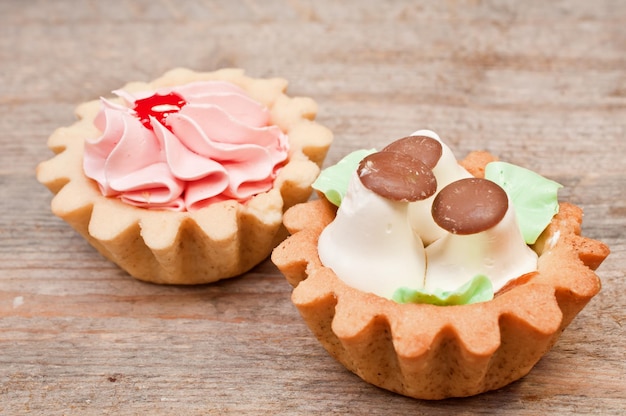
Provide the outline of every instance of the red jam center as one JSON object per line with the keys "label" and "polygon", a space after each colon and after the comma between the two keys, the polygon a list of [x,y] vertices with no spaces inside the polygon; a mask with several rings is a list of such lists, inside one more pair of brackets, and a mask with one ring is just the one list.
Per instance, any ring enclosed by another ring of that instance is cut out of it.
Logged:
{"label": "red jam center", "polygon": [[151,130],[153,129],[150,122],[150,118],[151,116],[157,119],[160,123],[169,128],[164,122],[167,117],[171,114],[179,111],[186,103],[183,97],[173,92],[166,94],[155,94],[147,98],[136,100],[134,108],[137,114],[137,116],[145,127]]}

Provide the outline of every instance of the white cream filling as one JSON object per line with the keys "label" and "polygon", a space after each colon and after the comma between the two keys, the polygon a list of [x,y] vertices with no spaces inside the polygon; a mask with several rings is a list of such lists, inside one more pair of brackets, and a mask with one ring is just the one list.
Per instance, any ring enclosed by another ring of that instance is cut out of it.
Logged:
{"label": "white cream filling", "polygon": [[529,247],[525,243],[518,226],[513,205],[509,202],[509,208],[501,221],[495,226],[488,230],[479,233],[468,235],[460,235],[448,233],[430,245],[426,248],[427,264],[427,270],[425,282],[425,289],[430,290],[437,288],[444,290],[454,290],[478,274],[486,275],[491,281],[495,293],[502,288],[507,282],[524,274],[537,269],[537,254]]}
{"label": "white cream filling", "polygon": [[408,203],[391,201],[376,194],[363,186],[355,171],[350,182],[347,194],[337,212],[335,220],[324,229],[319,238],[318,249],[320,260],[327,267],[331,268],[340,279],[350,286],[365,292],[369,292],[390,299],[397,288],[404,287],[419,289],[423,286],[426,265],[424,249],[421,240],[415,236],[408,223],[407,212]]}
{"label": "white cream filling", "polygon": [[459,165],[454,155],[450,149],[440,138],[435,132],[428,130],[419,130],[411,134],[411,136],[424,136],[432,138],[440,142],[442,149],[442,156],[434,168],[433,171],[437,181],[437,190],[435,194],[424,200],[409,203],[408,213],[409,221],[413,230],[421,239],[426,247],[436,240],[444,236],[447,232],[436,224],[432,217],[431,212],[433,202],[439,190],[451,183],[460,179],[473,177],[468,171]]}
{"label": "white cream filling", "polygon": [[[435,289],[448,291],[457,289],[478,274],[486,275],[491,281],[495,293],[509,281],[537,269],[537,254],[525,244],[517,223],[513,206],[509,199],[509,209],[500,223],[486,231],[471,235],[455,235],[444,230],[435,223],[431,213],[432,202],[436,194],[426,200],[408,203],[390,201],[365,188],[355,172],[351,179],[347,193],[333,222],[324,229],[319,238],[318,249],[321,262],[327,267],[331,268],[340,279],[354,288],[390,299],[398,288],[424,289],[431,292]],[[472,176],[459,165],[448,147],[442,143],[444,154],[434,170],[437,177],[439,190],[451,182]],[[441,142],[436,133],[426,130],[421,130],[411,134],[431,137]],[[424,250],[423,238],[430,244]]]}

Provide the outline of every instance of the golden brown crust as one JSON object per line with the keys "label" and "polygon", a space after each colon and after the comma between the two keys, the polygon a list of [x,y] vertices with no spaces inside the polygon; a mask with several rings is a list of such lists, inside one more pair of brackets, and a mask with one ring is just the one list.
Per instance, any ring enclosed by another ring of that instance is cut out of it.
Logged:
{"label": "golden brown crust", "polygon": [[[527,374],[534,365],[553,345],[562,331],[585,305],[600,289],[600,280],[592,271],[609,254],[605,244],[580,236],[582,212],[578,207],[565,203],[534,246],[539,255],[538,272],[525,277],[496,296],[492,301],[467,305],[441,307],[427,304],[400,304],[347,286],[328,268],[323,267],[317,253],[317,240],[322,229],[334,218],[335,209],[323,199],[295,206],[284,215],[284,223],[292,235],[274,250],[271,258],[294,288],[292,299],[307,324],[329,353],[349,369],[368,382],[401,394],[422,399],[437,399],[468,396],[499,388]],[[474,154],[462,163],[473,173],[485,172],[483,163],[496,159],[487,153]]]}
{"label": "golden brown crust", "polygon": [[307,97],[288,97],[283,93],[288,83],[282,79],[255,79],[245,76],[242,69],[228,69],[203,73],[178,68],[149,83],[130,83],[123,88],[129,91],[146,90],[204,80],[226,80],[241,86],[253,97],[270,108],[272,121],[288,134],[290,146],[289,161],[280,172],[271,191],[257,195],[245,204],[229,201],[215,204],[195,212],[175,212],[148,210],[127,205],[117,199],[102,196],[96,184],[83,174],[82,163],[85,137],[97,137],[100,133],[93,125],[93,120],[100,107],[99,100],[81,104],[76,111],[79,121],[69,127],[60,128],[49,138],[48,145],[57,155],[37,167],[37,178],[55,194],[51,206],[54,213],[69,223],[101,253],[138,279],[156,283],[179,284],[194,284],[211,282],[243,273],[267,257],[275,245],[284,238],[281,225],[284,210],[309,198],[311,191],[310,185],[315,180],[332,139],[332,134],[328,129],[313,121],[317,110],[315,102]]}
{"label": "golden brown crust", "polygon": [[465,168],[469,173],[478,178],[484,178],[485,170],[485,166],[490,162],[498,160],[497,158],[490,153],[485,151],[473,151],[466,156],[464,160],[460,161],[459,164]]}

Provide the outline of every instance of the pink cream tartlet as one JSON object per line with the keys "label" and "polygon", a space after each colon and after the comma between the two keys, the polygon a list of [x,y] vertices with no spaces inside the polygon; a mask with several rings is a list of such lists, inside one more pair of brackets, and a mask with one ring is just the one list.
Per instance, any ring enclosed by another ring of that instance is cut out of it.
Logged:
{"label": "pink cream tartlet", "polygon": [[281,223],[283,212],[294,204],[307,200],[332,139],[332,132],[315,121],[317,105],[311,98],[286,96],[287,81],[279,78],[261,79],[249,78],[241,69],[225,69],[212,72],[196,72],[179,67],[148,83],[133,82],[114,92],[116,97],[83,103],[75,110],[79,121],[70,126],[57,129],[47,143],[57,156],[38,165],[36,178],[55,194],[51,206],[53,213],[66,221],[103,255],[137,279],[163,284],[193,284],[208,283],[242,274],[261,262],[285,236]]}

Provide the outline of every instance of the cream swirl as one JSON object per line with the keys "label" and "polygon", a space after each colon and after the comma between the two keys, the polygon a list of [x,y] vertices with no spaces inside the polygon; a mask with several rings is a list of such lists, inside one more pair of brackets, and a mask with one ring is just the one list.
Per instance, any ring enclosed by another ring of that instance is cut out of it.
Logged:
{"label": "cream swirl", "polygon": [[242,88],[226,81],[200,81],[180,86],[133,94],[120,90],[113,92],[126,102],[123,106],[102,98],[102,108],[93,123],[103,133],[99,138],[86,140],[83,166],[86,175],[97,182],[104,196],[118,197],[126,203],[146,208],[194,211],[215,202],[231,199],[244,202],[256,194],[270,190],[277,173],[288,157],[288,139],[278,126],[271,124],[270,113],[266,107],[252,99]]}

